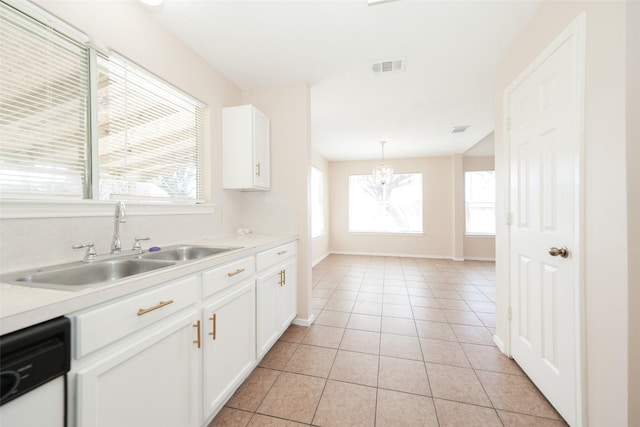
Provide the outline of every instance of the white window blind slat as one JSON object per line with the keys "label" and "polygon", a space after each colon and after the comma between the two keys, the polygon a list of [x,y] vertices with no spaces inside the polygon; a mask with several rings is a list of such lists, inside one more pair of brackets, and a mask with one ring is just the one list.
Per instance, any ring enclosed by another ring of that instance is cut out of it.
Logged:
{"label": "white window blind slat", "polygon": [[[0,197],[38,199],[54,197],[106,199],[119,198],[130,200],[159,200],[182,203],[202,203],[201,133],[203,104],[117,54],[99,55],[97,63],[90,61],[88,38],[39,8],[30,8],[20,2],[4,1],[0,2]],[[90,118],[88,108],[90,94],[96,94],[98,109],[90,111],[97,119],[97,164],[93,164],[88,151]],[[93,194],[88,177],[97,169],[99,180],[99,194]],[[97,66],[96,87],[90,88],[90,69]]]}
{"label": "white window blind slat", "polygon": [[100,199],[123,198],[131,199],[189,200],[192,204],[201,201],[200,128],[201,105],[150,74],[120,57],[98,58],[99,82],[99,119]]}
{"label": "white window blind slat", "polygon": [[0,6],[0,192],[2,196],[34,198],[62,197],[67,198],[83,198],[86,186],[88,122],[87,113],[89,86],[88,48],[83,44],[75,42],[66,36],[20,12],[3,2]]}

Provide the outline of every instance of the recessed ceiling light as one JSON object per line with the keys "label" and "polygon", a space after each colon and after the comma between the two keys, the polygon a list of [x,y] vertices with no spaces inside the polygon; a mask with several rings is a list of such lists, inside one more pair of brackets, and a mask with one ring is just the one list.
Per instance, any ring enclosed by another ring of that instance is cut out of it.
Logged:
{"label": "recessed ceiling light", "polygon": [[159,6],[165,1],[163,0],[140,0],[142,3],[148,6],[152,6],[154,7]]}
{"label": "recessed ceiling light", "polygon": [[367,0],[368,2],[368,6],[371,6],[383,3],[391,2],[395,1],[399,1],[397,0]]}

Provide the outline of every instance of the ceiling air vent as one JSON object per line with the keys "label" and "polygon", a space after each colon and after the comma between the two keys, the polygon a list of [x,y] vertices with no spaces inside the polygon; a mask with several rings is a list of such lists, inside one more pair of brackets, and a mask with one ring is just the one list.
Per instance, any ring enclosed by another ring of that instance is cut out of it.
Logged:
{"label": "ceiling air vent", "polygon": [[461,133],[466,131],[470,126],[471,125],[461,125],[457,126],[454,126],[451,131],[451,133]]}
{"label": "ceiling air vent", "polygon": [[396,58],[392,59],[387,59],[379,61],[373,62],[371,66],[371,71],[375,74],[382,74],[386,73],[404,71],[406,59],[404,58]]}

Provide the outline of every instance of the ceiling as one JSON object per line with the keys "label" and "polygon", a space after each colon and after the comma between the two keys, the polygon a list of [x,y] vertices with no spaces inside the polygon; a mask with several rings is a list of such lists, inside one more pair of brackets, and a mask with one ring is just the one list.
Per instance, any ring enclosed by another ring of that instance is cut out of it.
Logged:
{"label": "ceiling", "polygon": [[[409,0],[388,1],[369,6],[366,0],[308,0],[286,1],[264,0],[165,0],[163,6],[149,10],[157,20],[243,90],[306,81],[311,89],[311,131],[313,148],[330,161],[378,158],[380,154],[379,140],[386,140],[385,153],[388,158],[419,157],[462,153],[493,131],[493,76],[496,63],[511,44],[542,1],[505,0],[501,1]],[[405,57],[405,71],[374,74],[371,70],[372,62]],[[465,132],[452,134],[452,126],[470,125]]]}

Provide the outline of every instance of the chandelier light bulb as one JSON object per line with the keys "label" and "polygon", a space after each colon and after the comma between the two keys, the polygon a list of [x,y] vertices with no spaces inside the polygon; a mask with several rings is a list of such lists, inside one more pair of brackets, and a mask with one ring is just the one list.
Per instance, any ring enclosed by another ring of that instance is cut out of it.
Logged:
{"label": "chandelier light bulb", "polygon": [[387,141],[381,141],[381,162],[374,168],[373,173],[375,180],[384,186],[386,182],[390,180],[392,173],[393,175],[393,170],[391,166],[385,162],[384,153],[384,145]]}

